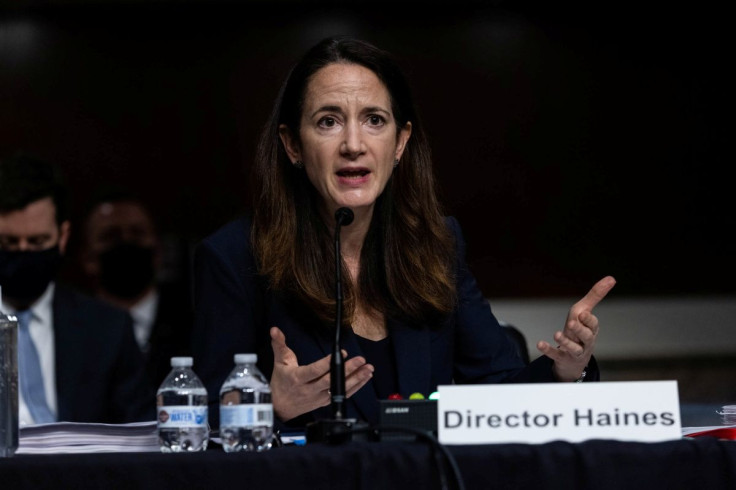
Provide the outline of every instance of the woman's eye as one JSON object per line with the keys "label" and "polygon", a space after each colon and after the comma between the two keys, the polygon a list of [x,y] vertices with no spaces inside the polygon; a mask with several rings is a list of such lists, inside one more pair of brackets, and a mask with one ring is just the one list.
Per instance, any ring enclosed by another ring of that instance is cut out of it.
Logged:
{"label": "woman's eye", "polygon": [[329,128],[334,127],[336,124],[336,120],[332,117],[325,117],[321,119],[318,121],[319,126]]}
{"label": "woman's eye", "polygon": [[385,121],[385,120],[382,116],[376,115],[370,115],[368,119],[369,124],[373,126],[378,126],[382,125]]}

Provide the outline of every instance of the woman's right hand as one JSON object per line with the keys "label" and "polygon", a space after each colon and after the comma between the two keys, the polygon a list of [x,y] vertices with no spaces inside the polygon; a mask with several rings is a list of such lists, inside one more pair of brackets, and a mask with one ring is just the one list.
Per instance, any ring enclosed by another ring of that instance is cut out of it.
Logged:
{"label": "woman's right hand", "polygon": [[[272,401],[275,415],[282,421],[287,421],[305,413],[330,404],[330,354],[308,365],[299,366],[295,353],[286,345],[285,336],[279,328],[273,326],[270,330],[272,347],[274,355],[274,366],[270,384],[272,393]],[[373,375],[374,367],[366,362],[365,358],[358,356],[345,361],[345,373],[346,395],[350,397],[367,383]],[[346,356],[345,350],[342,356]]]}

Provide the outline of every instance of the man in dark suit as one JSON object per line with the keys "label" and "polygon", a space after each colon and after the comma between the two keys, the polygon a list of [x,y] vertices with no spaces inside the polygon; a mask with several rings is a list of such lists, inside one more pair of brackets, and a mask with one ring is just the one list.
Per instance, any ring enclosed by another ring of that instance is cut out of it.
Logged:
{"label": "man in dark suit", "polygon": [[67,215],[66,190],[58,171],[47,163],[22,154],[0,161],[0,284],[3,294],[2,309],[19,319],[19,412],[21,425],[59,421],[117,423],[151,420],[155,419],[155,393],[144,377],[142,356],[134,340],[130,316],[125,312],[55,282],[56,274],[67,248],[71,227]]}
{"label": "man in dark suit", "polygon": [[136,340],[145,357],[147,378],[155,386],[159,386],[170,371],[170,358],[176,356],[189,356],[191,349],[192,308],[189,289],[181,271],[176,270],[173,278],[162,279],[163,261],[162,242],[153,218],[141,200],[129,190],[115,187],[101,190],[92,200],[85,219],[83,241],[80,253],[82,267],[94,295],[100,299],[128,311],[133,319]]}

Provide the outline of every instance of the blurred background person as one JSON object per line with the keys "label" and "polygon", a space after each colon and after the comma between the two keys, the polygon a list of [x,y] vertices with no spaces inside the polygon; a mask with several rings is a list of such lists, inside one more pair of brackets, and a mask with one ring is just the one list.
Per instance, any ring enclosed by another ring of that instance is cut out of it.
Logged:
{"label": "blurred background person", "polygon": [[135,338],[145,358],[146,374],[153,385],[157,387],[170,372],[170,357],[190,355],[192,315],[190,294],[185,280],[162,280],[163,256],[162,241],[152,215],[142,200],[129,189],[112,187],[99,191],[88,206],[84,226],[84,235],[79,254],[83,270],[92,293],[97,297],[113,305],[127,310],[133,318]]}
{"label": "blurred background person", "polygon": [[133,337],[131,317],[124,311],[85,295],[57,282],[56,277],[70,238],[71,226],[68,216],[67,190],[60,174],[52,165],[27,155],[17,154],[0,162],[0,284],[3,294],[3,311],[18,316],[19,400],[19,418],[21,426],[59,421],[121,423],[154,419],[154,392],[144,375],[142,357]]}

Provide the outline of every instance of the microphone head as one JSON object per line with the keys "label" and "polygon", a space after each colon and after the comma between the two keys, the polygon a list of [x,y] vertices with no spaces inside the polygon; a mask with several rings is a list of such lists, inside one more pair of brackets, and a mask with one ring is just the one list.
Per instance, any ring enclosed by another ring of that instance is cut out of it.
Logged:
{"label": "microphone head", "polygon": [[354,214],[350,208],[342,207],[336,210],[335,217],[336,221],[338,225],[346,226],[352,223],[354,219]]}

